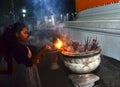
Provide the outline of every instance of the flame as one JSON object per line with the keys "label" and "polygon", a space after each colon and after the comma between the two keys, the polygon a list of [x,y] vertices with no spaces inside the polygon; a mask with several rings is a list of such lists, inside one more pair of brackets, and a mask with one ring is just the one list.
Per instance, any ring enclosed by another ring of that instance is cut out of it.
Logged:
{"label": "flame", "polygon": [[61,48],[63,45],[62,41],[58,38],[57,39],[54,44],[54,45],[57,49],[61,49]]}

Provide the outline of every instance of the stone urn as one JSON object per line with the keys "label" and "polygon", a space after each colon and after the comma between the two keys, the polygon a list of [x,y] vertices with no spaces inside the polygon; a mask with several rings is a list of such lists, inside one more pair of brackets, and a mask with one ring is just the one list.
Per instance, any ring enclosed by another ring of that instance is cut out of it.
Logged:
{"label": "stone urn", "polygon": [[75,73],[88,73],[94,70],[99,66],[101,61],[101,56],[100,58],[101,54],[101,49],[96,49],[98,50],[94,50],[86,52],[79,52],[75,53],[63,51],[61,52],[62,56],[62,59],[66,67],[70,70]]}
{"label": "stone urn", "polygon": [[58,59],[58,53],[60,53],[56,50],[52,50],[46,53],[46,54],[50,61],[50,68],[51,70],[55,70],[59,68],[58,61],[57,63]]}

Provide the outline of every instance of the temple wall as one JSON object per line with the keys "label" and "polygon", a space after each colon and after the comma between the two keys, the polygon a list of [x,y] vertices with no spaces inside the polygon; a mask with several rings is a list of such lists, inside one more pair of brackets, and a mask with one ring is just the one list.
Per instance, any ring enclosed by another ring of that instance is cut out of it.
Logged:
{"label": "temple wall", "polygon": [[120,1],[118,0],[75,0],[76,8],[76,12],[79,12],[86,9],[97,7],[105,5],[112,3],[116,3]]}
{"label": "temple wall", "polygon": [[112,4],[104,6],[93,8],[82,11],[78,13],[77,18],[75,21],[67,21],[65,22],[65,26],[68,30],[68,36],[74,40],[78,40],[80,42],[84,42],[84,39],[88,36],[94,38],[98,37],[97,38],[98,42],[99,40],[99,45],[101,46],[102,50],[102,54],[107,56],[112,57],[118,60],[120,60],[120,9],[120,3],[115,3],[117,4]]}

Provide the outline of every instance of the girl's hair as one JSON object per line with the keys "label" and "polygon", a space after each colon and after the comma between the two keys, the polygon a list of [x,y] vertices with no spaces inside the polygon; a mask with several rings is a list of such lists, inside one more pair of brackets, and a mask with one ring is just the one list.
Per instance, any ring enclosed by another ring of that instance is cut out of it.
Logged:
{"label": "girl's hair", "polygon": [[6,26],[4,30],[4,32],[0,38],[1,38],[1,48],[5,54],[6,53],[7,53],[11,51],[14,45],[14,44],[17,40],[15,34],[16,32],[20,33],[23,28],[27,26],[25,24],[20,22],[17,22],[11,25]]}
{"label": "girl's hair", "polygon": [[13,68],[12,67],[12,57],[13,59],[12,55],[12,51],[14,47],[14,43],[15,44],[17,40],[15,34],[16,32],[20,33],[23,28],[26,27],[25,24],[18,22],[17,23],[10,25],[6,26],[3,33],[0,37],[0,55],[3,59],[4,57],[4,59],[7,63],[8,67],[7,71],[4,72],[7,73],[12,73],[13,69],[12,71]]}
{"label": "girl's hair", "polygon": [[16,32],[20,33],[23,28],[27,26],[23,23],[19,22],[18,22],[14,24],[13,25],[13,31],[14,35]]}

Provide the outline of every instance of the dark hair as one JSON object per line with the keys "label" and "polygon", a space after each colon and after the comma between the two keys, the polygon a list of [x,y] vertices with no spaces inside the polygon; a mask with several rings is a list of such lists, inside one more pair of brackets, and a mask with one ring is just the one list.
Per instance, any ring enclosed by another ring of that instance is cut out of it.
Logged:
{"label": "dark hair", "polygon": [[20,33],[23,28],[27,26],[25,24],[20,22],[17,22],[11,25],[9,25],[5,27],[3,35],[0,37],[1,38],[1,42],[0,46],[1,44],[1,48],[5,54],[6,53],[7,53],[11,51],[14,45],[14,44],[17,40],[15,34],[16,32]]}
{"label": "dark hair", "polygon": [[12,55],[12,51],[14,47],[17,40],[15,34],[16,32],[20,33],[23,28],[26,27],[24,23],[17,22],[17,23],[10,25],[6,26],[4,29],[3,33],[0,37],[0,56],[2,59],[3,57],[6,62],[7,62],[8,68],[6,71],[0,72],[1,73],[7,73],[11,74],[13,70],[12,64],[12,60],[13,56]]}
{"label": "dark hair", "polygon": [[23,23],[19,22],[18,22],[14,24],[13,25],[13,31],[14,35],[15,33],[16,32],[20,33],[22,29],[23,28],[27,26]]}

